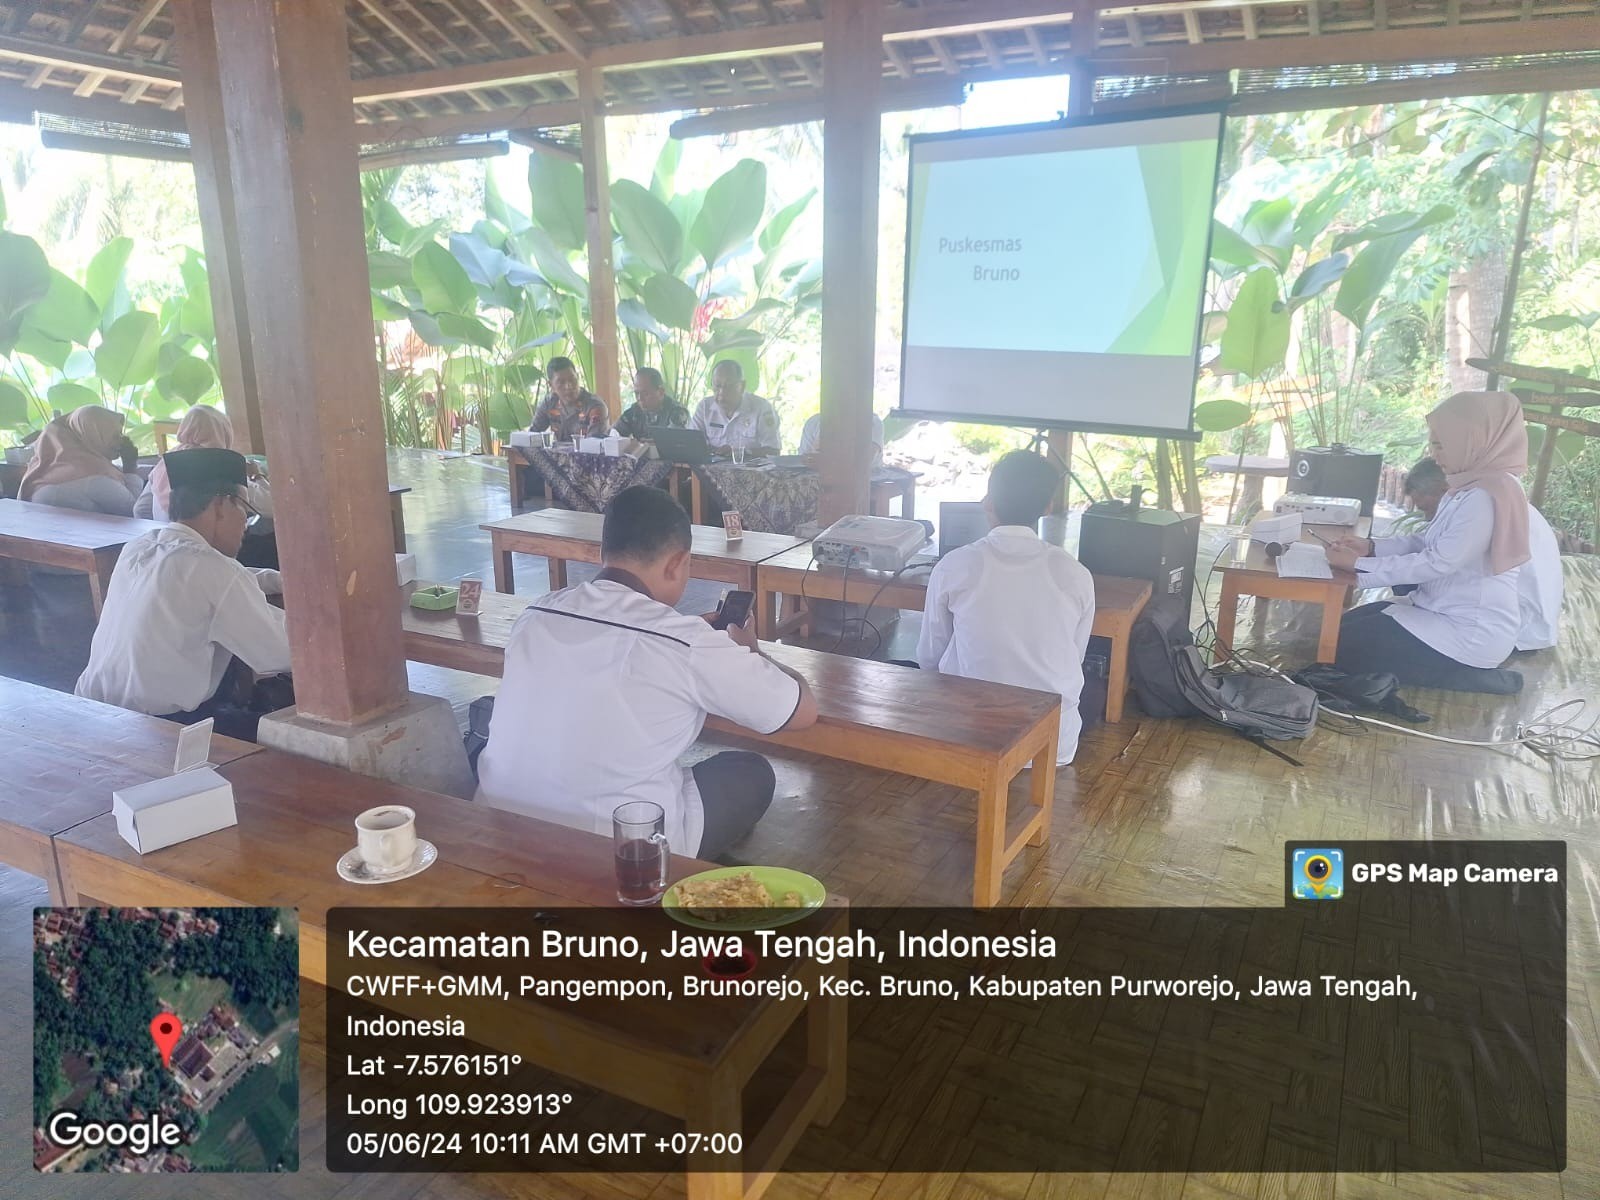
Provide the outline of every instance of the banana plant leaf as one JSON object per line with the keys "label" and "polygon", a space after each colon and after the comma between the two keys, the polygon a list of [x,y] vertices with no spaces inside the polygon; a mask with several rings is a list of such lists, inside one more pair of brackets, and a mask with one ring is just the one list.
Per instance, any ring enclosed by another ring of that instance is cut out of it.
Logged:
{"label": "banana plant leaf", "polygon": [[96,370],[100,379],[115,389],[120,390],[148,383],[155,376],[161,344],[159,321],[155,314],[136,310],[121,316],[104,335],[95,351]]}
{"label": "banana plant leaf", "polygon": [[93,300],[97,310],[102,309],[110,302],[118,287],[122,283],[127,262],[134,247],[133,239],[122,235],[106,243],[95,255],[86,269],[83,288]]}
{"label": "banana plant leaf", "polygon": [[751,237],[759,224],[765,208],[767,179],[765,165],[751,159],[743,159],[714,182],[707,191],[704,202],[690,229],[689,242],[702,257],[708,270],[715,268],[730,251]]}
{"label": "banana plant leaf", "polygon": [[622,179],[612,184],[611,207],[613,221],[628,253],[635,256],[654,272],[676,276],[683,264],[684,246],[683,230],[670,208],[649,190],[630,180]]}
{"label": "banana plant leaf", "polygon": [[582,173],[578,164],[543,154],[532,154],[529,161],[529,184],[535,225],[544,230],[560,249],[569,253],[582,251],[588,243]]}

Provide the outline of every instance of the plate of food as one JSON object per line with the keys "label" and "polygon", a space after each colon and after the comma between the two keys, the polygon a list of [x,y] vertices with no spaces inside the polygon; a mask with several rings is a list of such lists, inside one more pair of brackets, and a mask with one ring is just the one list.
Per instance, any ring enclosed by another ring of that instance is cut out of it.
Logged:
{"label": "plate of food", "polygon": [[670,917],[688,926],[711,931],[741,932],[772,928],[798,921],[825,902],[828,893],[820,881],[809,875],[789,868],[752,866],[718,868],[687,877],[667,888],[660,903]]}

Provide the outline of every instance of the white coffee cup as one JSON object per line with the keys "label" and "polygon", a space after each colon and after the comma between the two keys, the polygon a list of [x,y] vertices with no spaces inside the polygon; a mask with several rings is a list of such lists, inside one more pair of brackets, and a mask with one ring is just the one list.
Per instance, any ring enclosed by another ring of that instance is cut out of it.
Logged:
{"label": "white coffee cup", "polygon": [[360,854],[367,871],[374,875],[394,874],[409,866],[414,858],[417,842],[414,810],[401,805],[386,805],[364,811],[355,820]]}

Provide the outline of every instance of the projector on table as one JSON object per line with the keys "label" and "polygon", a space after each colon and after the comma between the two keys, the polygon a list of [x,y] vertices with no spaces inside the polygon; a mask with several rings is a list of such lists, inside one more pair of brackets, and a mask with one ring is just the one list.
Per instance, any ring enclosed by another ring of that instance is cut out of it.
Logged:
{"label": "projector on table", "polygon": [[1306,524],[1340,525],[1356,526],[1361,515],[1362,505],[1360,500],[1343,497],[1316,496],[1297,493],[1287,493],[1274,502],[1273,511],[1279,515],[1295,514],[1301,516]]}
{"label": "projector on table", "polygon": [[874,516],[852,515],[842,518],[816,536],[813,546],[816,561],[825,566],[895,572],[903,568],[928,540],[927,529],[921,522]]}

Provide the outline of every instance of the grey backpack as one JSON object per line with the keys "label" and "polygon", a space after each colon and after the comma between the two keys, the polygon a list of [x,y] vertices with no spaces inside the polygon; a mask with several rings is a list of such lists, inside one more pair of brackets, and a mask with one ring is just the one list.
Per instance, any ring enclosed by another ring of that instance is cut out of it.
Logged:
{"label": "grey backpack", "polygon": [[1256,675],[1243,672],[1221,672],[1206,668],[1195,646],[1177,649],[1177,678],[1184,695],[1200,715],[1235,730],[1251,740],[1290,740],[1306,737],[1316,725],[1319,702],[1316,691],[1276,675]]}

